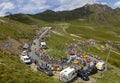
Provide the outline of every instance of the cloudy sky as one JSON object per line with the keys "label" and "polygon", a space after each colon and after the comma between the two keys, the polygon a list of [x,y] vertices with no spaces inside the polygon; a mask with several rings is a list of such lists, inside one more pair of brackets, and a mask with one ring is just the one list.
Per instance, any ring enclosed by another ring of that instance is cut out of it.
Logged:
{"label": "cloudy sky", "polygon": [[70,10],[84,6],[86,4],[91,4],[96,3],[105,4],[113,8],[115,8],[120,7],[120,0],[0,0],[0,16],[5,16],[6,14],[6,12],[17,13],[26,13],[33,14],[41,12],[46,10],[49,9],[56,11]]}

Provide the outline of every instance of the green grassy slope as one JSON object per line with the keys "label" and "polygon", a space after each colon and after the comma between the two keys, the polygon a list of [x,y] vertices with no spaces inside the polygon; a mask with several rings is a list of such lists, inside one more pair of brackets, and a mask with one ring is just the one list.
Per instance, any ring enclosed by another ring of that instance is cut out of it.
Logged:
{"label": "green grassy slope", "polygon": [[56,58],[60,57],[59,58],[64,56],[65,58],[66,56],[66,51],[67,45],[74,42],[75,41],[71,40],[73,39],[67,36],[63,36],[52,33],[51,33],[49,38],[48,39],[46,43],[47,43],[49,49],[45,51],[47,52],[46,53],[51,55],[52,56],[56,57]]}
{"label": "green grassy slope", "polygon": [[100,72],[92,76],[95,80],[96,78],[96,83],[119,83],[120,81],[119,77],[120,77],[119,75],[120,73],[119,69],[113,68],[111,66],[111,69],[110,67],[108,71]]}
{"label": "green grassy slope", "polygon": [[25,38],[31,39],[34,35],[35,33],[34,34],[35,29],[30,26],[26,24],[20,23],[16,21],[12,21],[10,25],[6,24],[0,25],[0,32],[2,35],[1,34],[1,39],[3,39],[9,36],[15,39],[19,39],[22,38],[20,39]]}
{"label": "green grassy slope", "polygon": [[10,19],[10,25],[8,22],[8,17],[0,18],[2,19],[6,22],[4,24],[0,24],[0,39],[4,39],[8,37],[9,35],[11,38],[18,39],[16,40],[21,39],[30,39],[30,40],[36,35],[35,30],[40,29],[43,25],[44,27],[47,22],[43,22],[45,21],[35,19],[28,15],[20,14],[14,14],[16,15],[12,15]]}
{"label": "green grassy slope", "polygon": [[97,24],[99,25],[91,24],[90,22],[90,24],[85,21],[81,23],[81,21],[76,21],[78,20],[74,21],[71,21],[70,24],[71,24],[69,28],[67,28],[67,32],[70,33],[78,35],[88,39],[91,38],[97,39],[100,40],[110,40],[119,41],[120,29],[119,27],[108,27],[111,25],[107,26],[104,24],[103,25]]}
{"label": "green grassy slope", "polygon": [[2,52],[0,52],[0,82],[3,83],[59,83],[59,81],[48,76],[47,76],[44,74],[40,72],[32,72],[34,71],[29,68],[29,67],[19,60],[19,57],[17,55],[9,54],[11,55],[6,54],[2,54]]}

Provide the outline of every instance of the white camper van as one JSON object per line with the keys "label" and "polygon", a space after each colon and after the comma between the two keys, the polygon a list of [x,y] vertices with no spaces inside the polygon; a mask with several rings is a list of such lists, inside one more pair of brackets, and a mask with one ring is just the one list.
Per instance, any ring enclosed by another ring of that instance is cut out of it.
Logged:
{"label": "white camper van", "polygon": [[69,82],[74,79],[77,75],[76,70],[73,68],[69,67],[65,69],[60,72],[60,78],[59,76],[60,81],[65,82],[65,83]]}

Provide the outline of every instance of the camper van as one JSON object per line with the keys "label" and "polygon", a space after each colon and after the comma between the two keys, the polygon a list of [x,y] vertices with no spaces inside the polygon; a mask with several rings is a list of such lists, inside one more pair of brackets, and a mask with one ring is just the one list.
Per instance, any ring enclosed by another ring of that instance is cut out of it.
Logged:
{"label": "camper van", "polygon": [[73,68],[69,67],[65,69],[60,72],[60,78],[59,76],[60,81],[65,82],[63,83],[67,83],[74,79],[77,75],[76,70]]}

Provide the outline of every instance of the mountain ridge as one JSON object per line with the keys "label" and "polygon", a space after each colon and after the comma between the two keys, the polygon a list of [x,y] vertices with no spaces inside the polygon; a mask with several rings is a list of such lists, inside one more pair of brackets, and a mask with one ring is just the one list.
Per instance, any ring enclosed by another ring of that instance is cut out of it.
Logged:
{"label": "mountain ridge", "polygon": [[35,14],[15,14],[11,15],[14,17],[11,17],[11,19],[22,22],[24,19],[24,23],[31,24],[35,23],[32,19],[32,18],[34,19],[41,20],[49,22],[55,22],[68,21],[82,19],[87,19],[87,22],[99,24],[103,23],[102,24],[108,23],[106,24],[112,24],[117,26],[117,23],[118,25],[120,21],[119,17],[120,19],[120,8],[113,9],[110,7],[106,5],[98,4],[93,4],[91,5],[87,4],[84,6],[73,10],[67,11],[59,11],[47,10],[43,12]]}
{"label": "mountain ridge", "polygon": [[[63,17],[63,21],[70,20],[72,20],[80,18],[86,18],[93,17],[91,18],[95,20],[99,20],[103,21],[109,17],[112,16],[116,15],[115,9],[111,9],[113,8],[107,6],[107,5],[96,4],[90,5],[86,4],[88,5],[82,6],[84,7],[79,8],[69,11],[60,11],[56,12],[51,10],[44,11],[44,12],[33,15],[35,17],[39,19],[41,19],[47,21],[62,21],[61,17],[62,19]],[[120,12],[120,10],[117,9],[117,12],[119,12]],[[116,13],[118,14],[120,13],[118,13]],[[47,20],[46,18],[47,16]]]}

